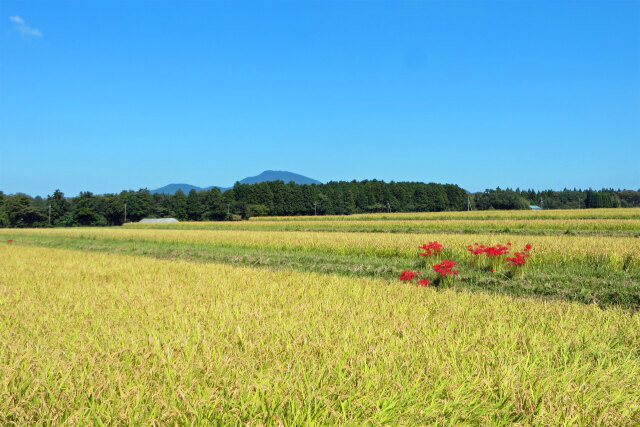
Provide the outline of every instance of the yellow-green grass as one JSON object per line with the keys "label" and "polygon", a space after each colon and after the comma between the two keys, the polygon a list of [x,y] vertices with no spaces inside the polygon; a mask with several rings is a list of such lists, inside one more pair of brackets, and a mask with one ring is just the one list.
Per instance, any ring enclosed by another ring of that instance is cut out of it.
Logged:
{"label": "yellow-green grass", "polygon": [[417,257],[417,245],[436,240],[445,245],[445,255],[455,257],[459,261],[470,258],[465,248],[472,243],[493,244],[511,242],[516,250],[529,243],[534,246],[529,265],[539,265],[589,263],[615,269],[640,269],[640,239],[631,237],[554,236],[490,235],[385,233],[313,232],[278,231],[203,230],[130,229],[126,228],[72,228],[68,229],[10,229],[0,230],[0,237],[19,239],[20,235],[63,236],[90,239],[122,239],[134,242],[141,240],[164,242],[185,242],[230,245],[253,248],[311,251],[349,255]]}
{"label": "yellow-green grass", "polygon": [[526,219],[530,220],[547,219],[640,219],[640,208],[612,208],[608,209],[578,209],[556,210],[499,210],[477,211],[435,212],[382,213],[366,214],[338,215],[298,216],[287,216],[253,217],[250,221],[308,221],[349,220],[392,220],[409,219],[426,220],[459,219],[479,220],[492,219]]}
{"label": "yellow-green grass", "polygon": [[278,231],[345,231],[368,232],[409,232],[413,233],[454,232],[462,232],[471,234],[484,233],[555,234],[571,233],[580,234],[623,235],[640,236],[640,219],[539,219],[537,220],[504,218],[506,219],[449,219],[427,220],[412,219],[326,220],[276,220],[244,221],[201,221],[170,223],[127,223],[125,228],[161,229],[198,229]]}
{"label": "yellow-green grass", "polygon": [[381,281],[236,267],[17,246],[0,246],[0,424],[114,424],[200,424],[206,420],[227,424],[333,424],[338,423],[411,425],[437,423],[482,425],[513,423],[523,425],[638,425],[640,421],[640,315],[585,305],[426,289]]}

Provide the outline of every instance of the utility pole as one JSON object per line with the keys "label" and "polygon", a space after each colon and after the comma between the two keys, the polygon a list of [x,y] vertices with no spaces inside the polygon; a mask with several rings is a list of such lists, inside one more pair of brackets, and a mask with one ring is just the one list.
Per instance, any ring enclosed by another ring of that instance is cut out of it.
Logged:
{"label": "utility pole", "polygon": [[228,205],[227,220],[230,220],[230,203],[229,201]]}
{"label": "utility pole", "polygon": [[543,209],[544,209],[543,204],[544,203],[542,198],[540,198],[540,208]]}
{"label": "utility pole", "polygon": [[51,225],[51,204],[49,204],[48,211],[48,223],[50,227]]}
{"label": "utility pole", "polygon": [[388,209],[388,213],[391,213],[391,209],[390,204],[391,203],[387,202]]}
{"label": "utility pole", "polygon": [[314,203],[314,216],[318,215],[317,214],[317,203]]}
{"label": "utility pole", "polygon": [[467,208],[468,206],[468,211],[471,211],[471,209],[470,196],[468,196],[468,204]]}
{"label": "utility pole", "polygon": [[127,219],[127,204],[125,201],[124,206],[124,223],[126,223]]}

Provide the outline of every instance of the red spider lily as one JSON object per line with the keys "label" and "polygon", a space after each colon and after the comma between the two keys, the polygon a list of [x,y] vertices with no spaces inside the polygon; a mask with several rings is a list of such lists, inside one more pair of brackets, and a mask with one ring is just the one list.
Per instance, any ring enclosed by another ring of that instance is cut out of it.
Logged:
{"label": "red spider lily", "polygon": [[414,277],[420,273],[418,272],[413,272],[409,270],[404,270],[399,278],[399,280],[404,280],[409,281],[413,280]]}
{"label": "red spider lily", "polygon": [[529,250],[533,249],[531,244],[526,244],[524,249],[520,252],[516,252],[513,257],[507,257],[506,259],[509,265],[513,267],[524,266],[526,263],[526,258],[530,257]]}
{"label": "red spider lily", "polygon": [[495,269],[493,267],[491,270],[491,273],[495,273]]}
{"label": "red spider lily", "polygon": [[509,247],[505,246],[498,244],[498,245],[490,247],[485,248],[485,253],[487,257],[494,256],[501,256],[507,254],[509,251]]}
{"label": "red spider lily", "polygon": [[526,261],[526,258],[530,256],[528,253],[524,253],[516,252],[514,257],[507,257],[506,259],[510,266],[518,266],[525,265]]}
{"label": "red spider lily", "polygon": [[488,257],[505,255],[509,252],[510,248],[507,246],[501,245],[499,244],[495,246],[489,246],[481,245],[477,244],[467,246],[467,250],[473,254],[473,255],[477,255],[484,254]]}
{"label": "red spider lily", "polygon": [[454,269],[456,263],[454,261],[446,260],[441,263],[434,265],[432,268],[435,272],[439,274],[443,277],[446,277],[450,275],[458,275],[458,271]]}
{"label": "red spider lily", "polygon": [[13,239],[8,239],[8,243],[13,243]]}
{"label": "red spider lily", "polygon": [[421,256],[437,255],[439,254],[443,247],[444,246],[436,241],[433,241],[418,247],[418,249],[425,251],[424,253],[420,253]]}
{"label": "red spider lily", "polygon": [[424,287],[428,287],[430,283],[428,279],[422,279],[418,281],[418,285]]}
{"label": "red spider lily", "polygon": [[468,245],[466,249],[474,255],[478,255],[484,253],[486,246],[484,245],[479,245],[478,243],[474,243],[474,245]]}

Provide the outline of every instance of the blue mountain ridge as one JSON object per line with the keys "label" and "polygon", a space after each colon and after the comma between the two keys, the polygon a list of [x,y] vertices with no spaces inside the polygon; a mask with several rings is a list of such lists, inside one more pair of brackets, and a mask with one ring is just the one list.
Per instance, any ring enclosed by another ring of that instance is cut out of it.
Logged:
{"label": "blue mountain ridge", "polygon": [[[322,184],[320,181],[298,174],[286,171],[279,171],[267,170],[256,176],[247,177],[237,182],[244,184],[251,184],[269,181],[281,180],[286,183],[292,181],[298,184]],[[156,189],[150,190],[152,194],[160,193],[173,195],[180,189],[186,194],[192,189],[199,191],[205,191],[215,187],[219,188],[223,192],[231,187],[210,186],[208,187],[200,187],[184,183],[173,183]]]}

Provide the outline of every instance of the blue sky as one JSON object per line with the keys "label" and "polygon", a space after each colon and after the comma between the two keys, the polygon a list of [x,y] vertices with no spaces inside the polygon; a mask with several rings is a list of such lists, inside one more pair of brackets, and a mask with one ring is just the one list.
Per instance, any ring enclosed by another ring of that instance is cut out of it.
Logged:
{"label": "blue sky", "polygon": [[156,188],[172,182],[229,186],[236,180],[268,169],[287,170],[321,180],[379,179],[455,183],[473,192],[498,186],[527,188],[606,187],[640,189],[640,2],[367,2],[363,1],[159,2],[18,2],[0,2],[0,191],[47,195],[58,187],[69,196],[87,190],[97,193],[118,192],[123,189]]}

